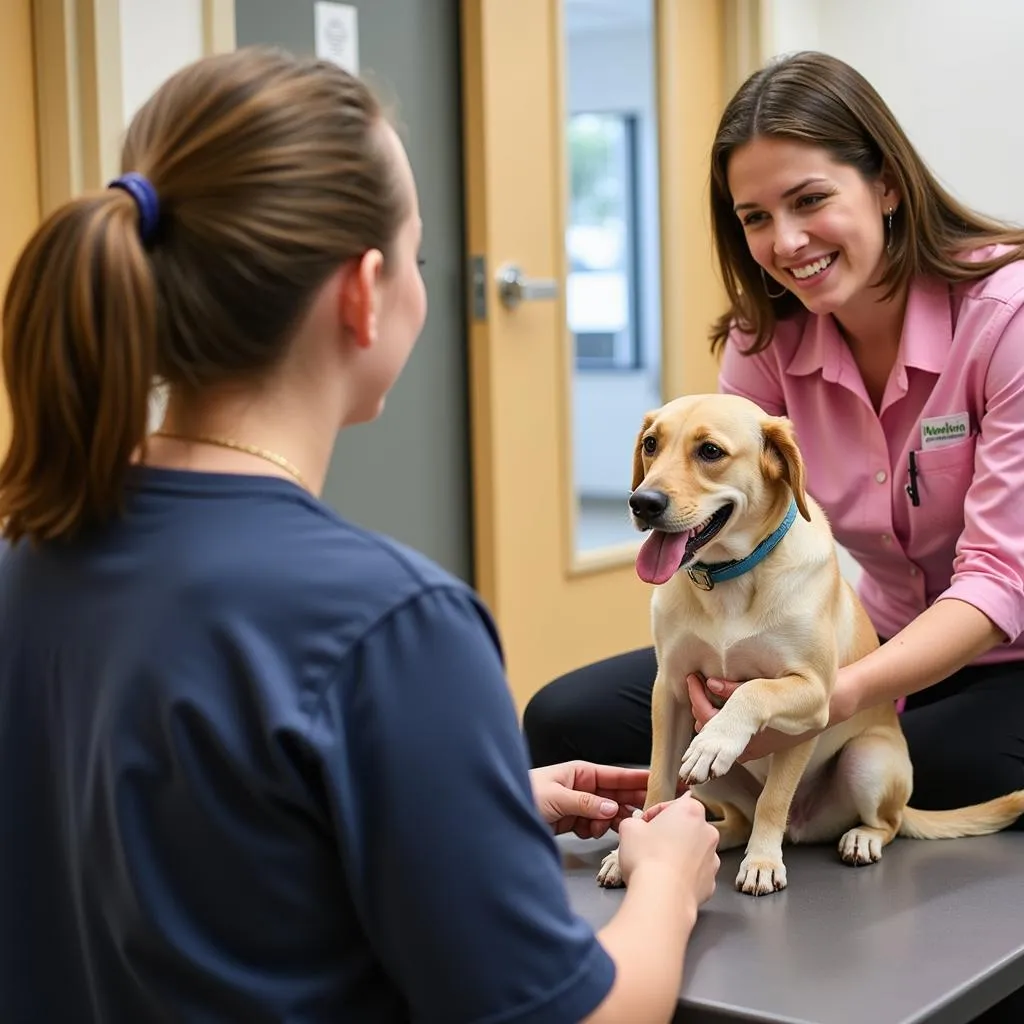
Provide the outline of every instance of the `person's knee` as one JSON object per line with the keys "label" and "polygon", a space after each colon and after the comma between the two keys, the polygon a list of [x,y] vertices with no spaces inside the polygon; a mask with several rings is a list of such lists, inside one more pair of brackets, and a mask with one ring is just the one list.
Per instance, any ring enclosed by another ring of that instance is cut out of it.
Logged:
{"label": "person's knee", "polygon": [[656,669],[653,649],[643,648],[586,665],[560,676],[537,692],[524,710],[523,727],[534,767],[576,759],[606,763],[648,763],[650,754],[650,710],[651,688]]}
{"label": "person's knee", "polygon": [[913,787],[910,804],[923,810],[939,810],[965,806],[986,801],[1024,787],[1024,765],[1019,758],[1006,750],[1002,735],[975,729],[958,729],[954,727],[941,730],[914,727],[916,723],[905,729],[913,771]]}
{"label": "person's knee", "polygon": [[571,691],[566,693],[565,676],[541,687],[529,700],[523,713],[523,731],[526,738],[533,768],[574,759],[577,755],[572,747],[569,737],[574,716],[576,702]]}

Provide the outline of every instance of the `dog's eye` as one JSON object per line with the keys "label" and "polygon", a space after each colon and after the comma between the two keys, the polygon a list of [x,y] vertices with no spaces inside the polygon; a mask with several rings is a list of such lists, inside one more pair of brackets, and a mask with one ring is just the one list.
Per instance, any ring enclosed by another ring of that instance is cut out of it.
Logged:
{"label": "dog's eye", "polygon": [[710,442],[705,442],[698,448],[698,456],[704,461],[712,462],[721,459],[726,454],[720,447]]}
{"label": "dog's eye", "polygon": [[646,436],[642,442],[643,452],[649,456],[655,453],[657,446],[656,439],[652,436]]}

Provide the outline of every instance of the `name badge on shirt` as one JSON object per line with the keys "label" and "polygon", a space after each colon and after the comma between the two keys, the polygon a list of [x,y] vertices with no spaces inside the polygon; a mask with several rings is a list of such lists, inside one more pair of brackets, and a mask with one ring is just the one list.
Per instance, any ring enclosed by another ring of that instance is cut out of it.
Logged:
{"label": "name badge on shirt", "polygon": [[921,450],[929,450],[947,446],[967,438],[969,434],[969,418],[967,412],[962,412],[943,416],[921,419]]}

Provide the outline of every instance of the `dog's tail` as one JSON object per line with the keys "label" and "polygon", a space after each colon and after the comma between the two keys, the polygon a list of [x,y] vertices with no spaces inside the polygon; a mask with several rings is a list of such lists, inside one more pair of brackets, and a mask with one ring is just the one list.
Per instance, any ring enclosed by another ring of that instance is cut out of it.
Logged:
{"label": "dog's tail", "polygon": [[982,803],[950,810],[926,811],[906,806],[898,835],[915,839],[947,839],[985,835],[997,832],[1014,823],[1024,812],[1024,788]]}

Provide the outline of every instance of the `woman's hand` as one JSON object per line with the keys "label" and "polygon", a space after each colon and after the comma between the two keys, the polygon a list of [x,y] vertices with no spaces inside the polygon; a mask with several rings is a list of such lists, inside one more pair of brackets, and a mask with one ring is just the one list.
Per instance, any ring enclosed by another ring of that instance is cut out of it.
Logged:
{"label": "woman's hand", "polygon": [[[692,902],[694,912],[713,894],[720,863],[717,853],[719,833],[715,826],[707,821],[704,806],[686,792],[681,797],[652,806],[640,819],[623,822],[619,858],[619,867],[624,881],[629,884],[639,875],[662,864],[658,886],[665,899],[673,889],[683,892],[687,902]],[[665,885],[665,868],[674,884]],[[659,820],[651,824],[656,816]]]}
{"label": "woman's hand", "polygon": [[624,768],[579,761],[573,761],[556,765],[533,769],[530,774],[535,801],[542,816],[558,834],[571,831],[581,838],[600,838],[611,828],[617,829],[622,820],[631,816],[636,807],[642,807],[646,797],[649,770]]}
{"label": "woman's hand", "polygon": [[[719,712],[724,704],[743,683],[712,678],[706,680],[702,675],[694,673],[687,677],[687,688],[695,719],[695,726],[697,733]],[[738,760],[744,762],[764,757],[806,741],[818,734],[822,730],[810,730],[799,735],[791,735],[766,728],[754,736]],[[829,727],[850,718],[856,711],[856,698],[846,674],[841,668],[830,704]]]}

